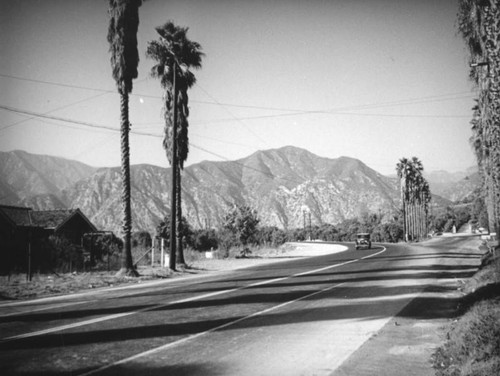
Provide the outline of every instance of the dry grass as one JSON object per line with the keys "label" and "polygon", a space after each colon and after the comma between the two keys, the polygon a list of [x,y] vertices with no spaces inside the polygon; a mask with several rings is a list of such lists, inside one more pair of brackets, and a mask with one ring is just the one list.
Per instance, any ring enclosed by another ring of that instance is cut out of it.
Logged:
{"label": "dry grass", "polygon": [[266,248],[252,249],[252,253],[247,258],[239,258],[240,250],[232,250],[227,257],[219,252],[214,252],[213,258],[209,259],[202,253],[194,251],[186,250],[185,255],[187,267],[179,266],[176,272],[158,266],[142,265],[138,266],[139,277],[116,276],[117,271],[96,271],[80,273],[48,274],[34,274],[31,282],[27,281],[26,274],[19,274],[8,276],[0,276],[0,300],[27,299],[80,292],[92,289],[139,283],[146,281],[168,278],[179,278],[186,275],[200,274],[248,267],[264,263],[280,261],[280,257],[286,257],[287,252],[293,251],[294,247],[285,247],[277,249]]}

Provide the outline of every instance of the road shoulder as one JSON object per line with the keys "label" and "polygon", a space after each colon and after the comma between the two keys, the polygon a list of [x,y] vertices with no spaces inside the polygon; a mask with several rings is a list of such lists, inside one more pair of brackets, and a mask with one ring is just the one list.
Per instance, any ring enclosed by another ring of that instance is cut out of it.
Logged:
{"label": "road shoulder", "polygon": [[478,251],[477,242],[471,241],[469,245],[463,249],[453,250],[453,258],[440,250],[432,249],[432,243],[421,246],[413,247],[416,254],[430,251],[436,252],[436,265],[441,266],[443,271],[441,278],[439,277],[395,316],[379,331],[368,340],[339,367],[329,376],[360,376],[375,375],[398,376],[402,375],[411,376],[435,376],[435,371],[432,364],[432,357],[436,349],[444,342],[451,323],[455,320],[458,314],[457,309],[463,294],[460,289],[463,285],[463,280],[454,276],[454,272],[473,264],[479,265],[480,255]]}

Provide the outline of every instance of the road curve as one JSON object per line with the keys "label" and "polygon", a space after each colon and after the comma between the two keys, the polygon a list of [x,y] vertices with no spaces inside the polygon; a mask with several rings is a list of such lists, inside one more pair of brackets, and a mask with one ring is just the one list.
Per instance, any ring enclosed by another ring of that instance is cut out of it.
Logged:
{"label": "road curve", "polygon": [[351,246],[344,252],[259,266],[214,276],[97,294],[71,297],[52,306],[50,302],[33,307],[33,311],[14,313],[0,306],[0,373],[6,375],[74,374],[227,375],[329,375],[413,299],[441,281],[468,276],[473,268],[441,268],[439,261],[445,251],[438,248],[425,248],[419,251],[402,245],[376,245],[372,250],[354,251]]}

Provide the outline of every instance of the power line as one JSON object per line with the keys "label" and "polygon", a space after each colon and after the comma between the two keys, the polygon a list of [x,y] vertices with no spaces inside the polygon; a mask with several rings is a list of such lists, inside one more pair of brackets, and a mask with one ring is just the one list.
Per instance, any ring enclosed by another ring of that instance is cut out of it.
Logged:
{"label": "power line", "polygon": [[[439,102],[452,100],[472,98],[474,95],[469,92],[460,92],[413,98],[400,100],[348,106],[323,110],[311,110],[284,108],[237,104],[223,103],[218,101],[197,83],[197,86],[208,96],[214,101],[211,102],[196,100],[190,100],[190,102],[195,103],[221,106],[231,115],[231,119],[227,119],[215,120],[207,123],[224,122],[234,120],[238,121],[243,120],[254,120],[277,117],[281,117],[312,114],[321,114],[358,115],[353,113],[346,113],[343,111],[355,111],[378,108]],[[112,90],[83,86],[74,85],[42,80],[27,78],[4,74],[0,73],[1,77],[31,82],[85,90],[97,91],[108,94],[116,94],[116,91]],[[278,114],[238,118],[225,107],[245,108],[258,110],[290,112],[286,114]],[[466,116],[440,115],[408,115],[376,114],[369,114],[369,116],[413,117],[462,118]],[[162,97],[153,95],[137,93],[131,93],[130,96],[137,96],[147,98],[162,99]],[[90,100],[96,97],[91,97],[82,101]],[[52,111],[56,111],[66,107],[62,107]],[[360,113],[359,116],[368,116]],[[146,80],[146,78],[139,81],[140,82]],[[77,102],[71,105],[81,103]],[[255,133],[254,136],[259,137]]]}
{"label": "power line", "polygon": [[256,133],[254,132],[245,124],[243,122],[240,118],[238,118],[230,111],[220,103],[202,87],[197,83],[196,82],[197,87],[199,87],[202,91],[223,108],[226,112],[232,116],[234,120],[235,120],[239,123],[253,135],[266,145],[268,145],[269,146],[267,142]]}
{"label": "power line", "polygon": [[77,85],[60,83],[56,82],[42,80],[23,77],[21,77],[0,73],[0,77],[8,78],[18,80],[29,82],[44,84],[49,85],[69,88],[87,90],[91,91],[110,92],[108,93],[114,92],[113,90],[109,90],[103,89]]}
{"label": "power line", "polygon": [[[238,118],[241,120],[257,120],[289,117],[301,115],[322,114],[328,115],[351,116],[382,117],[411,118],[445,118],[454,119],[471,118],[471,115],[437,115],[415,114],[388,114],[366,113],[338,112],[312,111],[307,112],[288,114],[265,115],[259,116]],[[226,119],[210,120],[212,121],[194,122],[190,124],[196,125],[213,124],[230,122],[235,120],[227,117]]]}
{"label": "power line", "polygon": [[[97,125],[92,123],[65,118],[52,115],[44,114],[26,110],[18,109],[10,106],[0,105],[0,109],[24,115],[29,115],[34,117],[38,117],[48,119],[55,120],[72,123],[86,126],[94,128],[107,129],[115,131],[119,131],[119,129],[107,126],[101,125]],[[0,130],[4,130],[14,125],[8,125],[10,126],[0,128]]]}
{"label": "power line", "polygon": [[[0,105],[0,109],[2,109],[22,114],[27,115],[60,121],[81,125],[89,127],[96,129],[103,129],[110,130],[116,132],[120,132],[120,129],[112,127],[101,125],[91,123],[82,121],[44,114],[36,113],[36,112],[18,109],[8,106]],[[277,179],[282,180],[294,182],[300,184],[301,182],[294,180],[286,178],[277,177],[269,173],[250,166],[244,165],[243,163],[236,161],[232,161],[221,155],[210,151],[202,147],[192,143],[190,143],[190,147],[191,146],[200,150],[206,153],[213,155],[226,161],[232,163],[240,165],[245,168],[252,170]],[[153,137],[158,138],[163,138],[163,136],[161,135],[151,133],[141,132],[131,130],[130,133],[138,135]]]}
{"label": "power line", "polygon": [[[46,112],[45,114],[53,113],[54,112],[91,100],[107,94],[115,93],[115,91],[110,90],[98,89],[86,88],[89,90],[99,91],[102,93],[95,95],[91,96],[75,102],[73,102]],[[62,86],[76,88],[85,88],[83,87],[78,87],[74,85],[69,85],[56,83],[52,83],[47,81],[29,79],[13,76],[1,74],[0,75],[1,76],[21,80],[30,81],[49,84],[58,86]],[[0,131],[1,131],[33,119],[33,117],[26,119],[0,127]],[[142,79],[137,82],[141,82],[146,79]]]}

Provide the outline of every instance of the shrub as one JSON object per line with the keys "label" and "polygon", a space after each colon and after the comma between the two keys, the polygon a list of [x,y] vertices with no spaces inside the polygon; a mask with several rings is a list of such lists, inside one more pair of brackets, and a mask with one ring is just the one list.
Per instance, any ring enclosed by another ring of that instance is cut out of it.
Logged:
{"label": "shrub", "polygon": [[193,247],[198,251],[208,251],[212,249],[218,249],[218,237],[216,231],[213,229],[204,229],[202,230],[198,230],[193,233]]}
{"label": "shrub", "polygon": [[51,235],[50,237],[43,242],[42,247],[43,260],[40,260],[39,266],[42,271],[69,272],[73,270],[81,270],[84,266],[84,256],[82,247],[74,244],[66,237],[62,236]]}

